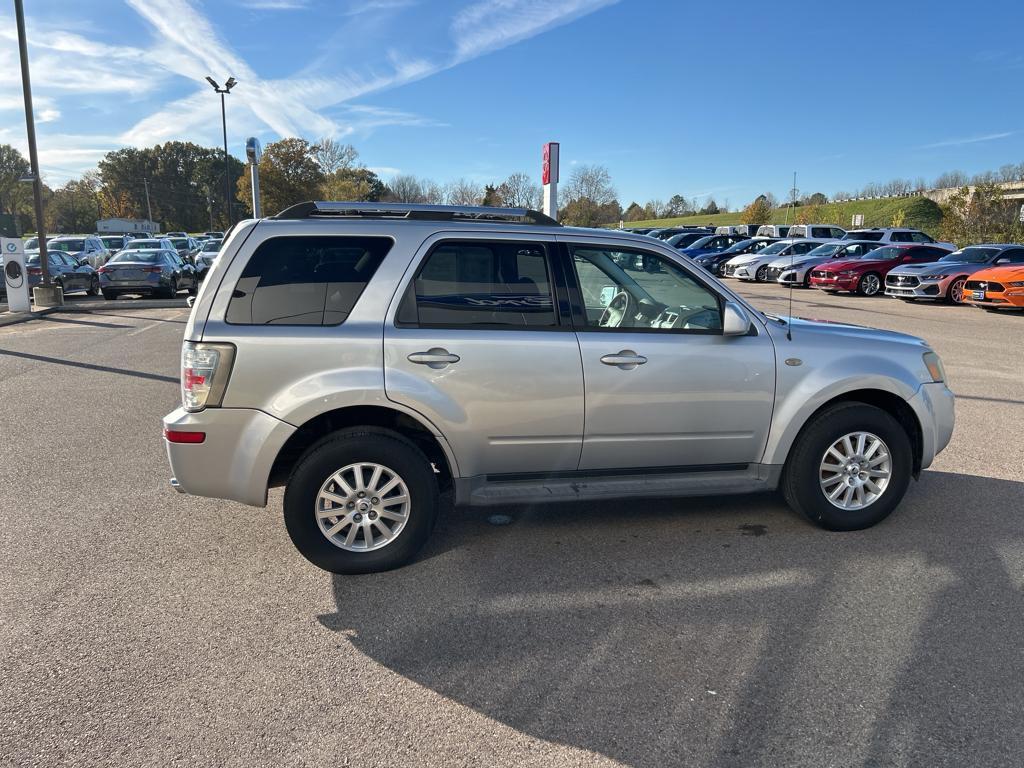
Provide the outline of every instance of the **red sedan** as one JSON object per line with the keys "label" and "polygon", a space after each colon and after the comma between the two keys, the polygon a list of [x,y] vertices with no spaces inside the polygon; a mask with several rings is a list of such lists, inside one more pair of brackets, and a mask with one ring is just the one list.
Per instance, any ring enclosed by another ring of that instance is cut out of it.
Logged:
{"label": "red sedan", "polygon": [[866,296],[872,296],[883,292],[885,275],[899,265],[910,263],[932,262],[949,253],[949,249],[931,245],[907,244],[895,244],[881,247],[866,253],[857,258],[824,264],[811,271],[810,286],[832,293],[846,290]]}

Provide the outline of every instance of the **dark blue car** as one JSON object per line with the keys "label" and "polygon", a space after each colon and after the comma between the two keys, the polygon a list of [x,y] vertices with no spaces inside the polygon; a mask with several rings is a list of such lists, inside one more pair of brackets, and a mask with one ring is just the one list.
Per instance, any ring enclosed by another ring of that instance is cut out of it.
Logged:
{"label": "dark blue car", "polygon": [[732,234],[734,235],[710,235],[695,241],[689,247],[681,249],[679,252],[691,258],[693,258],[723,251],[740,242],[749,239],[746,235]]}

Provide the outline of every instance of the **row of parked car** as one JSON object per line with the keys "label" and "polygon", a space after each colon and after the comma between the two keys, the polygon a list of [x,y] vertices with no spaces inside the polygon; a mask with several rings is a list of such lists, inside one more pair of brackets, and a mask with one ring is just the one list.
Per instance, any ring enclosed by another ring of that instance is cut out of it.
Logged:
{"label": "row of parked car", "polygon": [[[47,239],[47,262],[51,278],[66,293],[82,291],[112,300],[123,294],[170,298],[184,290],[194,295],[220,250],[223,232],[208,232],[196,237],[183,232],[171,232],[164,236],[136,237],[126,234],[58,235]],[[38,238],[29,238],[25,243],[26,265],[30,288],[42,281]]]}
{"label": "row of parked car", "polygon": [[959,249],[952,243],[937,241],[922,231],[909,228],[875,228],[846,231],[834,225],[805,225],[789,226],[784,233],[776,226],[759,228],[754,236],[750,236],[751,227],[673,228],[643,232],[667,241],[701,266],[720,277],[757,282],[773,282],[791,287],[816,288],[828,293],[848,292],[870,297],[881,294],[906,300],[940,300],[992,309],[1024,308],[1024,245],[1012,243],[983,243]]}

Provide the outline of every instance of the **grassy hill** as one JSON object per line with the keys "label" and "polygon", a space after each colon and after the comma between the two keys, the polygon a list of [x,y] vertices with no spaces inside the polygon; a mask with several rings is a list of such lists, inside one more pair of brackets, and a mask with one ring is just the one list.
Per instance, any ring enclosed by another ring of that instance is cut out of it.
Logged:
{"label": "grassy hill", "polygon": [[[788,209],[788,223],[797,223],[806,215],[809,223],[830,223],[848,229],[852,228],[852,215],[864,214],[864,227],[880,227],[891,226],[893,218],[901,209],[905,214],[903,226],[917,228],[936,236],[942,217],[941,210],[935,202],[923,197],[901,198],[853,201],[838,203],[829,203],[815,208],[810,206]],[[741,213],[737,211],[725,214],[688,216],[626,223],[628,227],[657,227],[680,225],[732,225],[741,223]],[[778,209],[773,212],[771,223],[782,224],[787,223],[787,209]]]}

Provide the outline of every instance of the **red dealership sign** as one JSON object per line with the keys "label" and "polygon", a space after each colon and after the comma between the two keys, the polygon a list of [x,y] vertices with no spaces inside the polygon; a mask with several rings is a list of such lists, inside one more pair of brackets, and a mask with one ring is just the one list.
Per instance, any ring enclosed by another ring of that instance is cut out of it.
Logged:
{"label": "red dealership sign", "polygon": [[547,185],[553,183],[557,183],[559,179],[559,143],[555,142],[550,142],[543,145],[542,178],[542,184]]}

